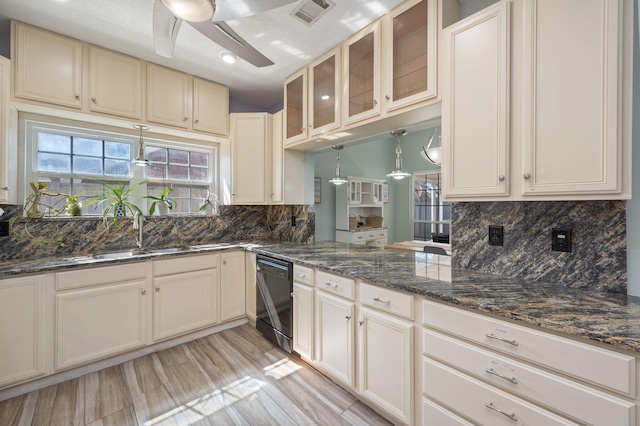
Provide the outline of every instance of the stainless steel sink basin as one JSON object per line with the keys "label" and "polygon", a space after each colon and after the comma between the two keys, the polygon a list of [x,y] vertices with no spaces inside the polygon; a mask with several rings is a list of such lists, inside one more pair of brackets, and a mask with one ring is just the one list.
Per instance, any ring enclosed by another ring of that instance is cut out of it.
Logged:
{"label": "stainless steel sink basin", "polygon": [[173,247],[175,248],[170,248],[151,250],[146,253],[153,254],[168,254],[186,251],[190,250],[189,249],[184,247]]}
{"label": "stainless steel sink basin", "polygon": [[147,251],[135,250],[129,250],[127,251],[122,251],[118,252],[106,253],[91,255],[95,259],[112,259],[127,258],[147,254]]}

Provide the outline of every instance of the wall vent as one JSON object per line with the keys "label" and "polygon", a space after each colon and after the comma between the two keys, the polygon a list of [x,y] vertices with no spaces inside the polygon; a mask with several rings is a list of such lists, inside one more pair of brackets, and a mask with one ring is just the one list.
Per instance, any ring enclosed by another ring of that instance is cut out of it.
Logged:
{"label": "wall vent", "polygon": [[310,26],[316,22],[336,4],[328,0],[306,0],[291,12],[291,15]]}

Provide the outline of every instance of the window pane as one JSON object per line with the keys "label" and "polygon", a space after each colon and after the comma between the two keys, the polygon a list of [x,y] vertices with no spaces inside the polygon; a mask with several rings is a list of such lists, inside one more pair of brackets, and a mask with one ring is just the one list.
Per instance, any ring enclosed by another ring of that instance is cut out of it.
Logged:
{"label": "window pane", "polygon": [[190,199],[173,199],[175,203],[173,210],[172,208],[172,213],[190,213],[190,206],[191,202]]}
{"label": "window pane", "polygon": [[44,153],[38,153],[38,171],[42,172],[71,173],[71,157],[68,155],[64,155]]}
{"label": "window pane", "polygon": [[74,173],[85,174],[89,174],[100,175],[103,173],[102,164],[102,158],[84,157],[73,156],[73,167]]}
{"label": "window pane", "polygon": [[102,140],[97,140],[78,138],[73,138],[73,155],[84,155],[88,156],[101,157],[103,156],[102,147]]}
{"label": "window pane", "polygon": [[190,177],[192,181],[207,181],[208,177],[208,169],[200,167],[193,167],[193,165],[190,169]]}
{"label": "window pane", "polygon": [[168,178],[170,179],[183,180],[188,180],[189,176],[188,177],[189,170],[188,166],[170,165],[169,164],[168,170],[169,168]]}
{"label": "window pane", "polygon": [[191,152],[191,165],[208,167],[208,154],[204,153]]}
{"label": "window pane", "polygon": [[166,178],[167,173],[166,170],[166,164],[150,163],[145,169],[146,177],[149,178]]}
{"label": "window pane", "polygon": [[208,188],[207,186],[192,186],[191,189],[191,197],[194,198],[199,199],[197,200],[201,201],[207,196]]}
{"label": "window pane", "polygon": [[38,133],[38,151],[45,151],[59,153],[67,153],[67,154],[71,152],[71,137],[67,136],[55,135],[57,134]]}
{"label": "window pane", "polygon": [[145,145],[145,156],[149,161],[167,163],[167,150],[163,148],[153,147],[154,146]]}
{"label": "window pane", "polygon": [[190,196],[190,187],[186,185],[173,185],[172,198],[178,199],[179,198],[189,198]]}
{"label": "window pane", "polygon": [[105,156],[107,157],[120,159],[131,160],[131,145],[127,143],[111,142],[105,140]]}
{"label": "window pane", "polygon": [[105,159],[104,164],[105,169],[103,174],[110,176],[116,176],[127,177],[131,175],[131,164],[128,159],[127,161],[119,160]]}
{"label": "window pane", "polygon": [[175,164],[188,164],[189,160],[189,153],[190,152],[181,150],[169,149],[169,162]]}

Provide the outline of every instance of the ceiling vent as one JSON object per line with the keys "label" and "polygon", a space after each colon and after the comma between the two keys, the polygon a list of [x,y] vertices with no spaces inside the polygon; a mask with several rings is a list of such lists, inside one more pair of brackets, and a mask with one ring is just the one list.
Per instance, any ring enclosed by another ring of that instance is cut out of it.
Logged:
{"label": "ceiling vent", "polygon": [[291,13],[291,15],[308,25],[312,25],[318,20],[336,4],[328,0],[306,0],[300,4],[300,6],[294,9]]}

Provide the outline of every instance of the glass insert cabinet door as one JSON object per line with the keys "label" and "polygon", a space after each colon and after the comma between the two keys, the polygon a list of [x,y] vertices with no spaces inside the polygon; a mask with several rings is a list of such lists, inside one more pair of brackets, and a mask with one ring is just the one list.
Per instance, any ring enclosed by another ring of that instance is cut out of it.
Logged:
{"label": "glass insert cabinet door", "polygon": [[340,91],[340,45],[311,64],[309,68],[309,81],[310,91],[309,95],[310,103],[309,108],[310,121],[310,137],[339,127],[340,123],[340,103],[338,102]]}
{"label": "glass insert cabinet door", "polygon": [[306,68],[295,74],[285,81],[285,112],[286,116],[285,120],[285,138],[287,144],[306,139],[307,137],[307,70]]}

